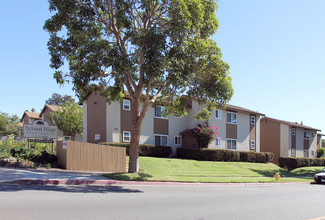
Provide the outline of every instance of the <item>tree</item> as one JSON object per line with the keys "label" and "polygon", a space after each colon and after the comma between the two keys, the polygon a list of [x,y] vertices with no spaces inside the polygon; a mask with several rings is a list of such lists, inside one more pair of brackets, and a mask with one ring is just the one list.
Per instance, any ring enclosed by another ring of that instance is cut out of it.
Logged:
{"label": "tree", "polygon": [[[50,5],[49,10],[56,13],[45,22],[44,29],[50,33],[50,39],[48,45],[51,57],[51,67],[55,69],[54,77],[58,83],[62,84],[68,80],[73,82],[74,90],[82,101],[88,91],[98,91],[110,101],[122,100],[126,93],[131,100],[132,122],[130,150],[129,172],[139,172],[138,154],[141,125],[149,107],[164,102],[166,106],[166,114],[186,115],[186,100],[185,95],[190,98],[196,98],[200,103],[204,103],[206,107],[203,111],[199,113],[197,118],[208,118],[214,108],[224,106],[233,94],[229,72],[229,65],[221,60],[222,54],[215,41],[209,38],[217,31],[218,23],[215,13],[218,4],[212,0],[64,0],[49,0]],[[69,72],[62,72],[66,61],[69,65]]]}
{"label": "tree", "polygon": [[57,93],[53,93],[52,96],[52,97],[45,101],[45,104],[61,106],[66,102],[73,103],[75,102],[75,99],[68,95],[61,95]]}
{"label": "tree", "polygon": [[17,124],[18,121],[19,123],[19,119],[17,115],[11,115],[11,117],[8,113],[2,112],[0,112],[0,135],[3,135],[10,134],[11,131],[9,130],[7,133],[7,127],[11,124]]}
{"label": "tree", "polygon": [[75,140],[75,137],[83,132],[83,117],[82,108],[78,105],[79,104],[66,102],[62,106],[62,112],[59,108],[57,111],[51,112],[49,119],[61,130],[66,134],[72,137],[72,140]]}

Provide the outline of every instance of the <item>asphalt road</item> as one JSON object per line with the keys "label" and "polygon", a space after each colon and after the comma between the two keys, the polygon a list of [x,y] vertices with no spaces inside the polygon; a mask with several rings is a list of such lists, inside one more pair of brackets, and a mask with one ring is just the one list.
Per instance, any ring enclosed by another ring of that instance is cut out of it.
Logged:
{"label": "asphalt road", "polygon": [[271,186],[224,186],[220,187],[200,186],[142,186],[138,185],[104,186],[83,186],[47,185],[43,186],[29,185],[0,184],[0,219],[127,219],[193,219],[197,220],[208,219],[282,219],[290,220],[309,219],[325,216],[325,211],[323,207],[325,202],[325,185],[308,185],[304,184]]}

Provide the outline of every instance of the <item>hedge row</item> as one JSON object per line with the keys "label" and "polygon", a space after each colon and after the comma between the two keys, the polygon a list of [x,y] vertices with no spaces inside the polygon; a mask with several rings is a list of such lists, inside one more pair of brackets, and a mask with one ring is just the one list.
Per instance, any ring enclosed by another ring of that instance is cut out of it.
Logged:
{"label": "hedge row", "polygon": [[[151,145],[141,144],[139,150],[139,155],[141,156],[160,157],[165,157],[165,158],[169,157],[172,152],[172,148],[168,146],[159,146]],[[121,143],[117,143],[101,142],[103,143],[99,143],[99,144],[111,146],[120,147],[125,147],[126,149],[126,154],[129,155],[129,144]]]}
{"label": "hedge row", "polygon": [[177,158],[186,159],[190,159],[208,161],[220,161],[237,162],[235,161],[247,162],[264,163],[272,161],[274,156],[273,153],[268,153],[248,152],[244,152],[228,150],[218,149],[204,149],[182,148],[177,148]]}
{"label": "hedge row", "polygon": [[280,156],[279,161],[281,167],[286,167],[289,169],[293,169],[301,167],[318,166],[325,166],[325,158],[305,158],[287,157],[281,157]]}

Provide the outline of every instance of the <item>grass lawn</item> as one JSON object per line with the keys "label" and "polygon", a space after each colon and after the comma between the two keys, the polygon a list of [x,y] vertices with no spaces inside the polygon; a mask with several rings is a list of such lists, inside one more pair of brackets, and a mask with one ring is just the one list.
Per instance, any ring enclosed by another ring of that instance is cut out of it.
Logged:
{"label": "grass lawn", "polygon": [[318,167],[300,168],[290,172],[283,169],[272,163],[258,163],[236,162],[218,162],[202,161],[168,158],[140,157],[140,172],[137,174],[122,173],[106,174],[103,175],[109,178],[120,180],[151,181],[203,182],[234,183],[247,183],[270,182],[277,182],[274,178],[275,173],[279,172],[281,176],[280,180],[278,182],[312,182],[314,174],[322,169],[324,167]]}

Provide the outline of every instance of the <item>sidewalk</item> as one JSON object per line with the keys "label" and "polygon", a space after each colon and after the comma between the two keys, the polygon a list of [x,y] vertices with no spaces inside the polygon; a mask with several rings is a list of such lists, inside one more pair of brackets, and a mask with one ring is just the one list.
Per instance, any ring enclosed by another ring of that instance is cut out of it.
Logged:
{"label": "sidewalk", "polygon": [[151,185],[155,186],[160,185],[169,186],[167,185],[190,186],[195,186],[214,187],[218,186],[220,187],[257,186],[273,186],[290,185],[303,184],[308,185],[311,183],[197,183],[175,182],[155,182],[133,181],[122,181],[109,179],[100,175],[97,173],[92,173],[74,172],[56,169],[55,170],[39,169],[28,169],[14,168],[0,167],[0,183],[22,184],[31,185],[98,185]]}
{"label": "sidewalk", "polygon": [[98,174],[99,173],[92,173],[72,172],[61,170],[63,171],[57,169],[53,170],[41,169],[30,169],[14,168],[0,167],[0,183],[14,183],[37,184],[71,184],[71,185],[75,184],[79,185],[80,184],[93,184],[98,182],[106,181],[111,180]]}

